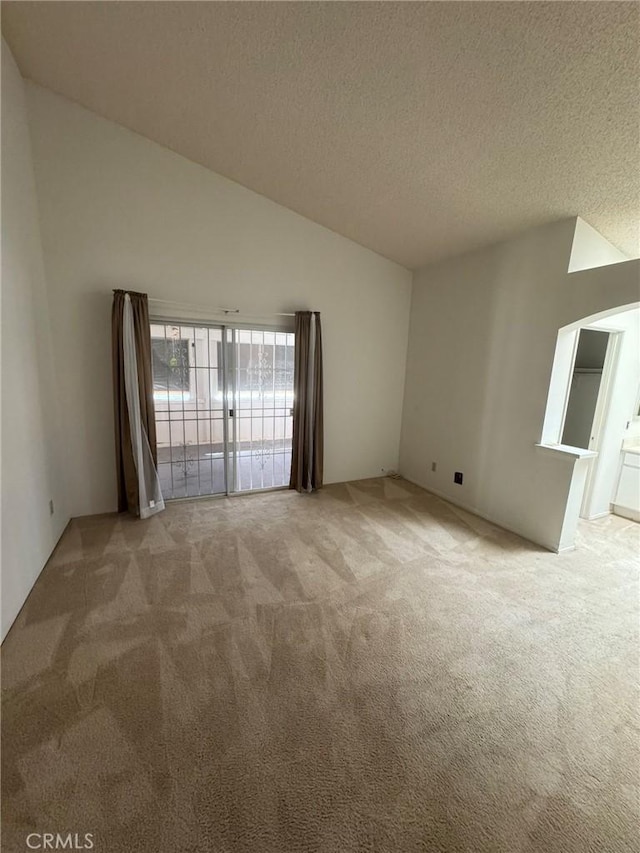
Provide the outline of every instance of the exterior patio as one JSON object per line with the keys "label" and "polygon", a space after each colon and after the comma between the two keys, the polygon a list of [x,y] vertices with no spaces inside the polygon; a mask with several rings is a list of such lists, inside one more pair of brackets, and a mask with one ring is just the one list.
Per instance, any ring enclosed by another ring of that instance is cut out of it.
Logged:
{"label": "exterior patio", "polygon": [[[221,443],[200,445],[190,444],[175,447],[159,447],[158,452],[158,471],[163,495],[166,500],[226,493],[224,455]],[[282,441],[266,441],[258,444],[244,443],[235,456],[235,483],[234,478],[234,458],[230,458],[228,465],[229,491],[247,491],[258,489],[288,486],[291,466],[291,440]]]}

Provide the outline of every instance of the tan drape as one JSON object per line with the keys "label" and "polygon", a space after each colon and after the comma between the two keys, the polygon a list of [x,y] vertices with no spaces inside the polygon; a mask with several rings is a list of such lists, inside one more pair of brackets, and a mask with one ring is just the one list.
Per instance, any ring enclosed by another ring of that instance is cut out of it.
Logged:
{"label": "tan drape", "polygon": [[140,509],[138,479],[133,454],[130,425],[126,400],[123,348],[123,318],[125,294],[129,293],[133,315],[140,405],[142,425],[146,432],[154,464],[157,464],[156,431],[154,411],[150,327],[147,295],[130,291],[114,290],[112,314],[112,351],[115,430],[118,512],[129,510],[132,514],[139,515]]}
{"label": "tan drape", "polygon": [[321,325],[319,312],[295,312],[295,351],[292,456],[290,488],[300,491],[311,491],[322,488],[323,478],[323,382]]}

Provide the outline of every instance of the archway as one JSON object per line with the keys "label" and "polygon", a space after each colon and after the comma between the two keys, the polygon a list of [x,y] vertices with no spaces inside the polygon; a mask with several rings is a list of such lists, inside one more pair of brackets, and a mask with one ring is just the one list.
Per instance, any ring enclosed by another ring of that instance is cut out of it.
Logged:
{"label": "archway", "polygon": [[[541,442],[548,446],[566,447],[568,453],[577,448],[586,451],[585,457],[589,456],[583,490],[573,498],[582,517],[592,519],[609,513],[613,505],[617,512],[616,495],[626,451],[635,452],[634,448],[640,444],[640,413],[638,407],[640,379],[640,303],[633,303],[584,318],[559,329]],[[585,338],[585,333],[608,335],[607,353],[598,376],[598,366],[576,368],[580,340]],[[568,418],[581,416],[590,420],[581,432],[567,429]],[[633,502],[634,486],[626,487],[624,500]],[[577,441],[573,445],[571,439],[580,434],[587,436],[589,442]],[[582,380],[582,391],[577,393],[578,379]],[[571,409],[572,391],[576,405]]]}

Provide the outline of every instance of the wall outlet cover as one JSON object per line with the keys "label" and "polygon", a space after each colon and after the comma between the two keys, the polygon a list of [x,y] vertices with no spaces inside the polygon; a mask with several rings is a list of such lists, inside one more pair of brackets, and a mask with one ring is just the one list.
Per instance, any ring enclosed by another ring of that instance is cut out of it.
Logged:
{"label": "wall outlet cover", "polygon": [[461,472],[455,472],[454,475],[454,483],[457,484],[463,484],[463,473]]}

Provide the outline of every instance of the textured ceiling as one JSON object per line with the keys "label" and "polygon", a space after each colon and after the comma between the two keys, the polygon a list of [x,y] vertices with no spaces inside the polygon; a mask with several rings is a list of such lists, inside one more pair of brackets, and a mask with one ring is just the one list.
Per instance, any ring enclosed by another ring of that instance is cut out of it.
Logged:
{"label": "textured ceiling", "polygon": [[639,254],[638,4],[613,2],[281,3],[259,2],[3,2],[3,30],[23,75],[410,268],[496,240],[543,221],[579,214],[630,256]]}

